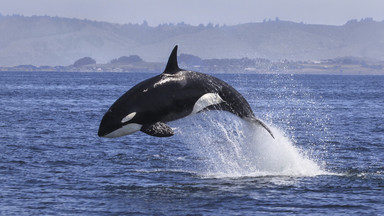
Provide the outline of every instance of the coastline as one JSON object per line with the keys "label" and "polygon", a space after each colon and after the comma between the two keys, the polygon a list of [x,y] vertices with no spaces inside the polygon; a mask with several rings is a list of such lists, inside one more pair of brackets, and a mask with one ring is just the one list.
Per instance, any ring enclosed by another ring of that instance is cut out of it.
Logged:
{"label": "coastline", "polygon": [[[339,75],[384,75],[384,62],[378,61],[365,61],[361,60],[357,61],[341,61],[333,59],[332,60],[316,61],[287,61],[273,62],[266,60],[260,61],[260,59],[243,61],[245,59],[215,59],[213,60],[205,60],[199,64],[184,62],[180,63],[181,68],[207,73],[234,73],[238,72],[254,74],[316,74]],[[155,73],[161,72],[165,66],[163,63],[151,62],[143,62],[145,61],[128,64],[90,64],[77,67],[72,65],[68,66],[44,66],[22,65],[11,67],[0,67],[0,72],[132,72]]]}

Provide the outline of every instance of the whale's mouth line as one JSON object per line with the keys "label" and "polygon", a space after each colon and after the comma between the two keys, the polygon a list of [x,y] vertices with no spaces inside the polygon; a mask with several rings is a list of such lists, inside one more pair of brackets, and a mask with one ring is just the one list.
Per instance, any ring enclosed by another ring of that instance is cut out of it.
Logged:
{"label": "whale's mouth line", "polygon": [[119,127],[111,127],[103,126],[103,125],[102,123],[99,127],[98,134],[99,137],[107,137],[108,134],[112,133],[117,130],[123,127],[125,125],[123,125]]}
{"label": "whale's mouth line", "polygon": [[140,131],[143,125],[136,123],[129,123],[127,124],[120,126],[122,127],[114,128],[116,129],[101,132],[99,132],[103,130],[99,130],[98,136],[100,137],[111,138],[119,137],[127,135]]}
{"label": "whale's mouth line", "polygon": [[99,129],[98,136],[101,137],[106,137],[107,133],[108,134],[112,132],[101,132]]}

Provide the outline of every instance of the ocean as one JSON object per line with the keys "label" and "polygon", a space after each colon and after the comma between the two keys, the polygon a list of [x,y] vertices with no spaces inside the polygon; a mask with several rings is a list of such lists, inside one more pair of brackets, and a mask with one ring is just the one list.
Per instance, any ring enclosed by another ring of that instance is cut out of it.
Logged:
{"label": "ocean", "polygon": [[115,139],[98,138],[97,133],[99,124],[103,115],[114,101],[137,83],[154,75],[145,73],[90,73],[0,72],[0,215],[384,215],[384,76],[291,75],[268,74],[217,74],[213,75],[229,83],[245,97],[258,117],[271,127],[276,139],[272,138],[261,129],[248,124],[229,113],[216,111],[205,112],[169,123],[177,134],[169,138],[152,137],[140,132]]}

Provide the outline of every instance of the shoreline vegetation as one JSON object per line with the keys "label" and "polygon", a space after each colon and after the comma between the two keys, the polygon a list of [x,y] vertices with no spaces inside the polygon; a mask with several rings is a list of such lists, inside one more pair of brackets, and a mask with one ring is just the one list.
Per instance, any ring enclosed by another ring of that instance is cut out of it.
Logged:
{"label": "shoreline vegetation", "polygon": [[[384,75],[384,61],[368,61],[363,59],[352,57],[348,57],[315,61],[290,61],[286,60],[273,62],[267,59],[250,59],[246,58],[236,59],[202,59],[196,56],[185,54],[179,55],[179,63],[181,67],[190,70],[208,73],[255,73],[266,74],[270,73],[274,74],[278,73],[285,74],[312,74],[347,75]],[[105,64],[99,64],[90,57],[85,57],[78,60],[73,64],[68,66],[44,66],[22,65],[11,67],[0,67],[0,72],[131,72],[158,73],[162,71],[165,67],[164,63],[152,62],[143,61],[138,55],[128,56],[123,56]]]}

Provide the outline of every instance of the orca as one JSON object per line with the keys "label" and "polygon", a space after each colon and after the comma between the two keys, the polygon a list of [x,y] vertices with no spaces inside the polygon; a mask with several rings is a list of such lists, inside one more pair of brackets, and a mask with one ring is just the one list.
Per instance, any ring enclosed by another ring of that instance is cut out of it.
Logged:
{"label": "orca", "polygon": [[218,110],[227,111],[245,120],[261,126],[274,138],[270,129],[261,121],[256,118],[249,104],[242,95],[231,86],[225,82],[215,77],[202,73],[180,69],[177,60],[177,50],[178,46],[176,45],[173,50],[163,73],[143,81],[133,87],[115,101],[102,118],[98,132],[98,136],[110,138],[118,137],[131,134],[140,131],[152,136],[161,137],[168,137],[174,135],[173,129],[165,123],[167,123],[194,114],[210,110]]}

